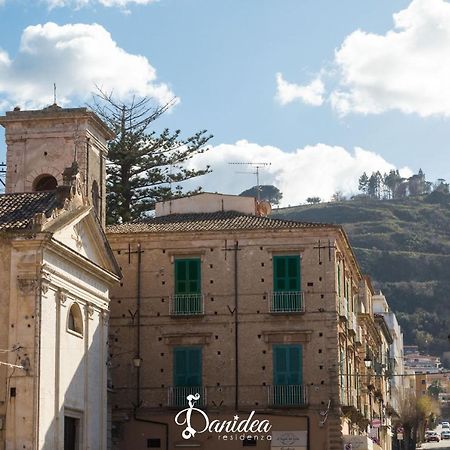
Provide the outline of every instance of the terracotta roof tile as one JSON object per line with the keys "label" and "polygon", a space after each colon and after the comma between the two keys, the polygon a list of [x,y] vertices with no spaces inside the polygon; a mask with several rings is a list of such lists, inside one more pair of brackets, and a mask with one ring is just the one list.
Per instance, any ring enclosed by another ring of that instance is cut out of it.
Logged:
{"label": "terracotta roof tile", "polygon": [[49,214],[56,206],[56,197],[55,192],[39,192],[35,193],[24,193],[6,194],[0,195],[0,231],[8,231],[23,230],[29,227],[34,216],[39,213]]}
{"label": "terracotta roof tile", "polygon": [[331,226],[327,224],[302,222],[249,215],[233,211],[206,213],[190,214],[176,214],[159,217],[140,222],[136,222],[109,226],[107,229],[107,234],[142,233],[190,232],[205,231],[228,231],[243,230],[288,229],[311,228]]}

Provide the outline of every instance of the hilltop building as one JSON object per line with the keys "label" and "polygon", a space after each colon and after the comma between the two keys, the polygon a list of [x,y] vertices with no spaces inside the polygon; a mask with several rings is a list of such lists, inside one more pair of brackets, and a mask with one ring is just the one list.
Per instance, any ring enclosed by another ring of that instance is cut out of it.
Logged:
{"label": "hilltop building", "polygon": [[104,233],[104,161],[107,140],[112,134],[97,117],[84,108],[66,109],[54,105],[39,111],[12,111],[0,118],[0,123],[6,130],[7,156],[6,192],[0,198],[0,450],[61,449],[70,450],[107,449],[107,378],[106,353],[109,307],[109,288],[120,279],[120,272]]}

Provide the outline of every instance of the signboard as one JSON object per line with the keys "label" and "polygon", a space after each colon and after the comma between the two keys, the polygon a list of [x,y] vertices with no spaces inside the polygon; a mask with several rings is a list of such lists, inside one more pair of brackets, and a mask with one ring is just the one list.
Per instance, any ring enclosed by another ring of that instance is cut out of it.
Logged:
{"label": "signboard", "polygon": [[373,428],[377,428],[381,427],[381,419],[373,419],[371,424]]}
{"label": "signboard", "polygon": [[271,449],[276,450],[307,450],[307,431],[273,431],[272,434]]}
{"label": "signboard", "polygon": [[403,441],[403,433],[397,433],[397,440],[401,441],[402,439]]}

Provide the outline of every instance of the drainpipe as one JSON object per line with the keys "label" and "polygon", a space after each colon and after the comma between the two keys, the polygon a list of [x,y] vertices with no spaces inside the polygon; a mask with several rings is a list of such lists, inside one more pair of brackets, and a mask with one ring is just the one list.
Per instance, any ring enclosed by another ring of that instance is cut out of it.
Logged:
{"label": "drainpipe", "polygon": [[139,407],[141,404],[141,397],[140,388],[141,382],[140,371],[141,367],[140,363],[141,359],[141,298],[141,264],[142,260],[141,255],[141,245],[139,242],[138,245],[137,253],[138,259],[137,282],[137,300],[136,305],[137,309],[136,311],[137,319],[137,348],[136,359],[138,362],[136,366],[136,407]]}
{"label": "drainpipe", "polygon": [[238,313],[239,315],[238,306],[238,258],[239,242],[235,240],[234,251],[234,307],[235,329],[235,410],[238,411],[239,401],[239,328]]}

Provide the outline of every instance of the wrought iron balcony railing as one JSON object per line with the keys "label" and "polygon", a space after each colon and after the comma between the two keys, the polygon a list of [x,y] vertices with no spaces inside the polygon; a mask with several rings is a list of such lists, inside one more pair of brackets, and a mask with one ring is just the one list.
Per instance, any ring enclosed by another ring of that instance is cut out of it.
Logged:
{"label": "wrought iron balcony railing", "polygon": [[304,293],[301,291],[286,291],[282,292],[273,292],[269,297],[269,311],[272,313],[300,313],[305,311],[304,298]]}
{"label": "wrought iron balcony railing", "polygon": [[195,406],[205,406],[207,403],[206,392],[206,388],[201,386],[193,387],[177,387],[173,386],[168,388],[168,407],[188,407],[188,401],[187,397],[190,395],[197,395],[201,396],[195,402]]}
{"label": "wrought iron balcony railing", "polygon": [[307,391],[307,387],[303,385],[273,385],[269,387],[269,405],[273,407],[303,407],[308,405]]}
{"label": "wrought iron balcony railing", "polygon": [[204,315],[204,298],[203,294],[195,294],[176,294],[171,297],[170,306],[170,311],[171,315],[176,316],[181,316]]}

